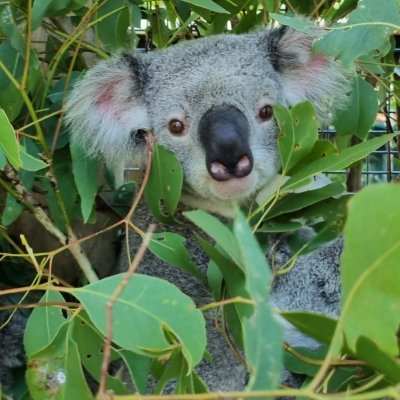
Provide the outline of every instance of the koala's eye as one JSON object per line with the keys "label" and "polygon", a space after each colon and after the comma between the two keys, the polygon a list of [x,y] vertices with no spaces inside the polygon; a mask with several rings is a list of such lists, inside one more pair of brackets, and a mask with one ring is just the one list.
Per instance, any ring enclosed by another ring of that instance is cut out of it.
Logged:
{"label": "koala's eye", "polygon": [[170,132],[175,135],[181,135],[184,131],[185,127],[183,122],[177,119],[171,119],[173,120],[169,121],[168,127]]}
{"label": "koala's eye", "polygon": [[273,116],[273,109],[271,105],[264,105],[259,111],[259,117],[262,121],[266,121],[272,118]]}

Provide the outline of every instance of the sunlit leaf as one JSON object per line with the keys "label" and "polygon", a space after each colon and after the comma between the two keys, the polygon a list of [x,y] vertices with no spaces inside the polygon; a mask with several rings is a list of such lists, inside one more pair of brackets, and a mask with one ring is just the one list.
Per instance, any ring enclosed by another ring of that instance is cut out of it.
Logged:
{"label": "sunlit leaf", "polygon": [[315,43],[315,48],[335,57],[341,59],[345,67],[349,67],[355,59],[363,55],[367,55],[372,51],[382,48],[390,35],[394,33],[400,26],[400,6],[398,0],[385,0],[383,7],[381,2],[374,0],[359,0],[357,8],[347,16],[348,20],[344,23],[334,25],[334,29],[327,34]]}
{"label": "sunlit leaf", "polygon": [[[146,356],[167,351],[172,348],[165,335],[165,330],[173,333],[178,339],[190,371],[202,358],[206,341],[204,319],[202,313],[197,310],[193,301],[168,282],[155,277],[135,274],[130,280],[125,289],[116,301],[113,310],[113,341],[120,346]],[[84,287],[73,290],[73,294],[81,301],[95,326],[105,335],[106,331],[106,305],[112,295],[120,284],[123,274],[119,274]]]}

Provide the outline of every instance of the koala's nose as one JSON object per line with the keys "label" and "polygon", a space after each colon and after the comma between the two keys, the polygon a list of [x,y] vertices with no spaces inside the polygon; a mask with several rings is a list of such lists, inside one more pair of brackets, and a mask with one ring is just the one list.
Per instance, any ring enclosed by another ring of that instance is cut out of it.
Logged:
{"label": "koala's nose", "polygon": [[227,105],[222,105],[208,110],[201,119],[199,125],[199,133],[200,139],[206,154],[206,164],[208,171],[212,178],[218,181],[224,181],[233,178],[241,178],[249,175],[253,168],[253,158],[249,144],[249,137],[250,129],[248,121],[243,112],[233,106]]}
{"label": "koala's nose", "polygon": [[243,155],[233,167],[229,167],[218,161],[211,162],[209,166],[207,165],[210,175],[216,180],[220,181],[224,181],[229,179],[233,177],[240,178],[247,176],[251,172],[252,168],[252,162],[247,155]]}

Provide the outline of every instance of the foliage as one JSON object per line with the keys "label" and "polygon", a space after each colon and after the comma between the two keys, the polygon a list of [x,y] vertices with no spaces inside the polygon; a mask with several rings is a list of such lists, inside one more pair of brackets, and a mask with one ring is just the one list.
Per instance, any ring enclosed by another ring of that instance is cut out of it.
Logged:
{"label": "foliage", "polygon": [[[206,390],[194,368],[202,359],[206,342],[203,316],[189,297],[170,284],[153,277],[116,275],[99,280],[83,245],[116,227],[140,231],[131,221],[135,206],[128,212],[137,184],[114,187],[111,172],[70,143],[63,123],[63,104],[72,84],[96,57],[107,58],[110,52],[139,46],[163,48],[185,38],[226,32],[228,21],[234,33],[243,33],[261,24],[283,23],[307,32],[311,22],[296,15],[307,15],[331,25],[314,47],[339,59],[354,74],[353,89],[349,97],[349,107],[338,114],[336,144],[319,138],[313,105],[304,102],[290,109],[277,105],[274,112],[281,131],[279,142],[283,173],[274,188],[266,188],[251,209],[239,214],[230,227],[203,211],[186,212],[186,217],[212,238],[214,244],[199,237],[200,244],[211,260],[208,278],[199,273],[180,236],[170,232],[155,233],[148,248],[160,258],[196,275],[202,282],[208,280],[218,303],[222,299],[217,283],[225,279],[227,298],[233,298],[231,328],[238,344],[242,344],[250,372],[248,391],[241,393],[265,397],[292,395],[320,399],[322,392],[342,392],[346,398],[399,398],[400,363],[398,334],[400,298],[398,269],[399,249],[398,205],[400,201],[400,187],[389,185],[370,187],[350,199],[340,181],[312,189],[306,187],[318,173],[349,167],[396,137],[393,132],[369,140],[368,131],[388,100],[399,107],[399,81],[394,79],[394,33],[400,29],[399,1],[386,0],[384,8],[377,0],[354,0],[314,2],[302,0],[281,1],[201,0],[152,1],[16,0],[0,3],[0,124],[1,246],[3,250],[0,280],[10,288],[2,293],[28,293],[26,300],[34,306],[25,331],[25,348],[28,358],[26,383],[19,381],[9,392],[17,398],[92,399],[87,377],[113,391],[116,398],[128,398],[132,388],[124,385],[122,379],[103,368],[103,351],[110,352],[108,360],[125,364],[135,391],[145,394],[150,370],[160,377],[159,393],[171,378],[179,378],[179,393],[200,393]],[[287,320],[327,346],[310,355],[307,350],[286,348],[284,356],[280,329],[274,322],[264,289],[273,278],[258,241],[267,233],[286,232],[294,237],[303,226],[311,226],[318,232],[314,239],[297,247],[296,257],[340,235],[344,227],[345,250],[342,263],[343,313],[337,321],[317,314],[282,313]],[[170,152],[157,145],[144,195],[153,213],[163,222],[173,222],[183,178],[179,163]],[[29,212],[40,226],[57,239],[57,247],[39,254],[24,239],[33,233],[24,230],[22,238],[12,236],[14,222]],[[57,254],[70,252],[83,274],[79,281],[65,283],[52,270]],[[282,362],[290,370],[308,375],[309,383],[299,390],[277,389]],[[76,222],[95,223],[101,215],[112,212],[113,217],[106,227],[97,224],[89,237],[81,233]],[[23,272],[12,274],[17,259]],[[361,142],[350,147],[354,134]],[[41,292],[41,299],[30,296],[36,291]],[[148,22],[143,32],[141,20]],[[269,379],[263,373],[268,367]]]}

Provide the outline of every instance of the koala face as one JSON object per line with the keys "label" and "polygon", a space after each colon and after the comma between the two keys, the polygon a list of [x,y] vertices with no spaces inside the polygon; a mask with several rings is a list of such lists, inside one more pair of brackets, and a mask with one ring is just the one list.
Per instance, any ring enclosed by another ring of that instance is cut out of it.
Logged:
{"label": "koala face", "polygon": [[73,138],[82,142],[91,153],[100,154],[111,164],[122,164],[131,161],[142,164],[144,151],[136,132],[144,128],[152,131],[158,142],[174,152],[182,165],[185,178],[183,201],[190,205],[220,212],[236,203],[246,202],[277,175],[280,166],[277,142],[278,129],[273,117],[273,105],[277,103],[288,105],[307,99],[314,101],[320,120],[327,121],[328,106],[344,95],[346,80],[336,62],[323,55],[310,52],[313,37],[285,28],[264,31],[243,35],[222,35],[185,42],[167,49],[143,55],[124,54],[100,63],[90,71],[74,89],[67,104],[67,118]]}

